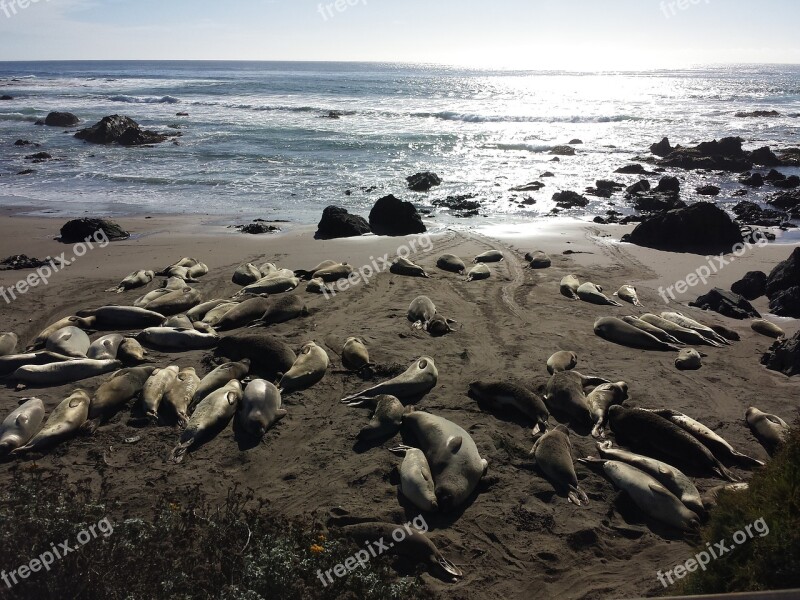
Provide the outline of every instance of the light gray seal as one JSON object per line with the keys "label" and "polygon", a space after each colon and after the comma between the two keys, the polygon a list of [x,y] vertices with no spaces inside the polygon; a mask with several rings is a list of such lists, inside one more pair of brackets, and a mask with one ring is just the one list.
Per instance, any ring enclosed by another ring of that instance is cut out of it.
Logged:
{"label": "light gray seal", "polygon": [[45,408],[41,399],[35,397],[23,399],[23,403],[6,417],[0,426],[0,458],[4,457],[14,450],[28,443],[39,429],[45,416]]}
{"label": "light gray seal", "polygon": [[407,411],[398,398],[390,395],[383,395],[373,398],[362,399],[348,402],[348,406],[360,408],[370,408],[373,412],[370,422],[358,432],[357,439],[361,441],[371,441],[393,436],[400,430],[403,416]]}
{"label": "light gray seal", "polygon": [[190,418],[187,425],[180,438],[178,443],[171,453],[169,461],[176,464],[182,462],[186,452],[194,445],[210,434],[222,429],[233,417],[243,393],[239,380],[233,380],[224,387],[212,393],[198,404]]}
{"label": "light gray seal", "polygon": [[707,345],[717,347],[722,345],[703,336],[700,332],[679,325],[674,322],[652,314],[645,314],[640,317],[640,319],[663,330],[685,344],[694,345]]}
{"label": "light gray seal", "polygon": [[548,373],[553,374],[556,372],[560,372],[572,370],[577,366],[578,358],[577,353],[570,351],[560,351],[553,354],[547,361],[547,367]]}
{"label": "light gray seal", "polygon": [[643,306],[638,297],[637,291],[635,287],[630,285],[624,285],[619,288],[619,290],[613,294],[618,297],[622,300],[631,304],[635,306]]}
{"label": "light gray seal", "polygon": [[725,337],[718,334],[711,328],[678,312],[662,312],[660,316],[665,319],[685,328],[696,331],[705,338],[722,346],[729,345],[729,341]]}
{"label": "light gray seal", "polygon": [[754,407],[749,407],[746,412],[746,421],[751,431],[756,438],[766,450],[770,456],[773,456],[785,442],[788,437],[790,428],[788,424],[782,419],[776,415],[765,413]]}
{"label": "light gray seal", "polygon": [[12,451],[11,455],[19,455],[31,451],[42,452],[67,439],[74,437],[80,428],[85,422],[88,416],[90,401],[89,395],[85,390],[77,389],[57,406],[49,416],[43,427],[27,444]]}
{"label": "light gray seal", "polygon": [[18,336],[12,332],[4,332],[0,334],[0,357],[12,355],[16,349],[18,342]]}
{"label": "light gray seal", "polygon": [[168,317],[164,322],[162,326],[165,327],[183,329],[194,329],[194,326],[192,322],[185,313]]}
{"label": "light gray seal", "polygon": [[90,329],[96,325],[96,319],[89,315],[84,316],[70,316],[63,318],[56,322],[48,326],[38,334],[26,349],[27,352],[38,349],[43,348],[48,338],[54,333],[59,330],[67,327],[74,326],[83,329]]}
{"label": "light gray seal", "polygon": [[[295,270],[294,275],[303,280],[309,280],[318,277],[322,277],[316,275],[317,272],[341,266],[343,264],[333,260],[325,260],[310,270]],[[263,275],[266,276],[270,274],[269,271]],[[271,273],[278,269],[276,268]]]}
{"label": "light gray seal", "polygon": [[310,315],[307,305],[297,295],[286,295],[275,298],[271,298],[267,304],[266,310],[260,317],[251,324],[252,327],[261,326],[269,326],[286,322],[298,318]]}
{"label": "light gray seal", "polygon": [[322,278],[313,278],[307,282],[306,291],[310,293],[321,294],[331,294],[334,290],[333,285],[326,284]]}
{"label": "light gray seal", "polygon": [[251,263],[244,263],[236,269],[232,277],[232,283],[242,286],[246,286],[256,282],[263,278],[260,269]]}
{"label": "light gray seal", "polygon": [[664,342],[647,332],[623,320],[613,317],[604,317],[597,320],[594,325],[594,331],[597,336],[613,343],[632,348],[643,350],[668,351],[679,351],[680,348],[670,343]]}
{"label": "light gray seal", "polygon": [[[241,303],[232,301],[226,301],[209,310],[203,317],[201,321],[215,328],[220,328],[220,322],[226,317],[228,313],[239,307]],[[259,297],[259,301],[264,299]]]}
{"label": "light gray seal", "polygon": [[400,476],[400,488],[403,496],[419,509],[426,512],[434,512],[438,510],[438,503],[436,497],[434,480],[427,459],[421,449],[401,446],[393,449],[391,451],[404,456],[399,470]]}
{"label": "light gray seal", "polygon": [[393,274],[414,277],[429,278],[429,276],[424,269],[424,268],[416,264],[407,258],[401,257],[397,257],[390,266],[390,272]]}
{"label": "light gray seal", "polygon": [[172,411],[177,418],[178,423],[181,427],[185,427],[189,420],[188,411],[196,391],[200,383],[200,379],[197,375],[194,368],[190,367],[185,367],[180,370],[176,379],[173,383],[166,391],[162,399],[162,404],[170,407]]}
{"label": "light gray seal", "polygon": [[281,407],[282,402],[280,392],[273,384],[262,379],[257,379],[249,382],[245,389],[236,414],[237,426],[247,434],[261,439],[269,429],[288,414],[286,410]]}
{"label": "light gray seal", "polygon": [[159,369],[155,369],[145,383],[142,390],[141,399],[143,407],[148,418],[157,423],[158,421],[158,411],[162,401],[167,392],[176,382],[181,369],[176,365],[172,365],[165,368]]}
{"label": "light gray seal", "polygon": [[786,337],[785,332],[780,327],[773,323],[764,319],[756,319],[751,322],[751,329],[757,333],[775,339],[781,339]]}
{"label": "light gray seal", "polygon": [[147,304],[146,309],[152,311],[168,316],[184,313],[202,302],[202,296],[198,291],[190,287],[184,287],[183,289],[174,291],[158,298]]}
{"label": "light gray seal", "polygon": [[467,274],[467,282],[485,280],[491,278],[491,271],[487,265],[483,263],[477,263]]}
{"label": "light gray seal", "polygon": [[673,344],[677,346],[682,345],[682,342],[669,334],[662,329],[644,321],[634,316],[626,316],[621,319],[626,323],[627,323],[655,337],[661,341],[668,344]]}
{"label": "light gray seal", "polygon": [[224,299],[216,299],[204,302],[190,309],[186,314],[192,322],[204,320],[204,318],[210,311],[223,304],[230,303],[230,300]]}
{"label": "light gray seal", "polygon": [[544,399],[551,412],[560,413],[567,415],[578,422],[587,425],[593,422],[592,415],[586,395],[585,388],[594,387],[611,382],[603,378],[586,376],[576,371],[555,372],[550,378],[546,386]]}
{"label": "light gray seal", "polygon": [[534,459],[536,465],[555,488],[557,493],[566,495],[569,501],[577,505],[588,504],[588,498],[579,485],[575,471],[571,452],[572,446],[569,436],[569,430],[561,424],[542,435],[535,443],[530,452]]}
{"label": "light gray seal", "polygon": [[113,374],[111,378],[101,384],[95,392],[91,400],[89,415],[89,420],[85,423],[83,430],[91,434],[103,423],[112,417],[128,402],[141,393],[145,384],[156,368],[149,366],[122,369]]}
{"label": "light gray seal", "polygon": [[126,337],[119,346],[117,353],[117,359],[121,361],[126,365],[137,364],[149,361],[146,357],[147,353],[137,340],[133,338]]}
{"label": "light gray seal", "polygon": [[573,274],[563,277],[560,283],[560,293],[564,296],[571,299],[578,300],[579,298],[577,292],[581,284],[581,283],[577,276]]}
{"label": "light gray seal", "polygon": [[213,310],[206,317],[204,321],[214,326],[217,330],[224,331],[243,327],[252,323],[264,315],[274,303],[270,298],[257,296],[233,305],[230,309],[225,311],[215,322],[210,318],[223,311],[225,305],[221,305]]}
{"label": "light gray seal", "polygon": [[622,404],[628,397],[628,384],[623,381],[613,383],[605,383],[598,386],[591,392],[587,396],[587,402],[591,417],[595,424],[591,434],[594,438],[600,438],[604,437],[604,429],[607,421],[608,411],[611,406]]}
{"label": "light gray seal", "polygon": [[308,389],[323,379],[329,366],[329,358],[325,350],[313,342],[304,344],[296,360],[290,369],[280,379],[278,387],[282,394]]}
{"label": "light gray seal", "polygon": [[763,462],[738,452],[722,437],[701,423],[680,412],[668,409],[662,409],[653,412],[669,420],[691,434],[710,450],[719,460],[737,464],[746,468],[752,468],[764,466]]}
{"label": "light gray seal", "polygon": [[603,288],[590,282],[586,282],[579,286],[577,290],[578,298],[582,301],[597,305],[623,306],[621,304],[609,298],[604,294],[602,292]]}
{"label": "light gray seal", "polygon": [[[175,290],[164,288],[160,288],[151,291],[137,298],[131,305],[138,308],[144,308],[153,301],[170,293]],[[181,286],[186,285],[181,279]]]}
{"label": "light gray seal", "polygon": [[96,360],[113,360],[117,358],[119,348],[125,338],[120,334],[110,334],[101,337],[91,343],[85,357]]}
{"label": "light gray seal", "polygon": [[88,336],[83,330],[73,326],[69,326],[59,330],[53,333],[47,340],[45,344],[45,350],[74,358],[86,358],[91,342]]}
{"label": "light gray seal", "polygon": [[444,254],[437,261],[437,267],[442,270],[463,275],[466,270],[466,264],[458,257],[451,254]]}
{"label": "light gray seal", "polygon": [[695,348],[685,348],[680,351],[678,356],[675,361],[676,368],[680,370],[699,370],[702,366],[702,356]]}
{"label": "light gray seal", "polygon": [[143,343],[163,349],[184,351],[214,348],[220,342],[220,337],[215,334],[202,333],[194,329],[182,329],[166,327],[150,327],[137,334],[136,339]]}
{"label": "light gray seal", "polygon": [[423,295],[416,298],[410,303],[407,313],[408,320],[412,322],[414,328],[419,329],[427,329],[428,323],[432,320],[436,313],[436,307],[432,300],[428,297]]}
{"label": "light gray seal", "polygon": [[251,360],[246,358],[238,362],[231,362],[220,365],[202,378],[193,398],[193,404],[199,402],[214,391],[223,387],[231,381],[235,379],[241,380],[249,373]]}
{"label": "light gray seal", "polygon": [[532,420],[535,424],[532,431],[533,436],[548,429],[549,412],[542,398],[524,387],[513,382],[505,381],[487,382],[477,381],[470,384],[469,388],[470,394],[478,400],[485,403],[490,407],[504,409],[511,408]]}
{"label": "light gray seal", "polygon": [[488,462],[481,457],[473,439],[463,428],[444,418],[420,411],[414,411],[404,416],[401,430],[410,432],[425,455],[432,473],[439,510],[448,511],[463,505],[469,498],[488,469]]}
{"label": "light gray seal", "polygon": [[346,340],[341,353],[342,363],[345,368],[352,371],[359,371],[369,366],[375,365],[370,360],[368,349],[361,338],[351,337]]}
{"label": "light gray seal", "polygon": [[271,275],[245,287],[236,294],[234,298],[240,297],[246,294],[278,294],[287,292],[293,290],[298,286],[300,281],[297,277],[279,276]]}
{"label": "light gray seal", "polygon": [[39,365],[29,365],[18,368],[12,375],[13,379],[22,383],[46,386],[56,386],[74,382],[108,373],[122,367],[122,363],[118,360],[73,359],[68,361]]}
{"label": "light gray seal", "polygon": [[95,317],[96,326],[101,329],[137,329],[159,325],[166,319],[163,314],[148,309],[129,306],[113,306],[109,305],[90,311],[84,311],[87,315]]}
{"label": "light gray seal", "polygon": [[474,258],[473,263],[495,263],[503,261],[504,257],[503,253],[497,250],[491,250],[479,255]]}
{"label": "light gray seal", "polygon": [[552,266],[552,260],[545,252],[538,250],[531,253],[527,253],[525,256],[525,260],[529,263],[530,268],[536,270],[547,269]]}
{"label": "light gray seal", "polygon": [[436,384],[438,380],[438,371],[432,358],[424,356],[417,360],[403,373],[396,377],[343,399],[341,403],[349,403],[354,400],[377,397],[383,395],[392,395],[402,400],[414,398],[428,393]]}
{"label": "light gray seal", "polygon": [[59,354],[46,351],[40,351],[35,353],[19,354],[0,357],[0,375],[4,376],[12,373],[22,366],[35,365],[42,365],[70,360],[70,358]]}
{"label": "light gray seal", "polygon": [[147,285],[154,279],[155,275],[152,270],[137,270],[132,273],[123,279],[118,285],[108,289],[105,291],[120,293]]}
{"label": "light gray seal", "polygon": [[674,460],[681,464],[704,470],[730,481],[740,481],[705,446],[689,433],[675,424],[651,411],[637,408],[633,409],[613,405],[609,410],[609,421],[618,441],[623,438],[631,447],[649,455],[663,456]]}

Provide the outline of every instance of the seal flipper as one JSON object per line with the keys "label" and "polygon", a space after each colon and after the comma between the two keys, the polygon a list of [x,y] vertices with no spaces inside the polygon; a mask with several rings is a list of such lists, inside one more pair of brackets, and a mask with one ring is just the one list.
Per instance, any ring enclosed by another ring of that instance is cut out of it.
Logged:
{"label": "seal flipper", "polygon": [[95,433],[101,424],[102,420],[101,416],[96,418],[92,419],[85,422],[80,426],[79,431],[82,435],[91,436]]}
{"label": "seal flipper", "polygon": [[182,462],[187,451],[190,448],[195,439],[191,438],[180,442],[172,451],[168,460],[170,462],[174,464],[178,464]]}
{"label": "seal flipper", "polygon": [[583,504],[588,504],[589,502],[588,496],[585,493],[579,486],[569,485],[568,501],[573,503],[577,506],[581,506],[583,502]]}

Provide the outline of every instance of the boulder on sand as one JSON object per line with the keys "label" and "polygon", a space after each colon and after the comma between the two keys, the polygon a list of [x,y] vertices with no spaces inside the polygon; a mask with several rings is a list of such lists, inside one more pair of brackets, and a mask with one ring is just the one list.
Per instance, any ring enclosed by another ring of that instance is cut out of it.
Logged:
{"label": "boulder on sand", "polygon": [[369,215],[369,224],[372,231],[375,235],[399,236],[425,233],[427,230],[416,208],[409,202],[401,200],[391,195],[379,199],[373,207]]}
{"label": "boulder on sand", "polygon": [[45,119],[43,123],[47,126],[62,127],[71,127],[78,124],[81,120],[75,115],[68,112],[50,112]]}
{"label": "boulder on sand", "polygon": [[794,286],[774,294],[770,298],[770,309],[772,313],[779,316],[795,318],[800,318],[800,286]]}
{"label": "boulder on sand", "polygon": [[703,296],[699,297],[697,301],[690,303],[690,306],[698,307],[704,310],[709,310],[734,319],[742,320],[761,317],[757,310],[744,298],[735,293],[717,288],[713,288],[709,293]]}
{"label": "boulder on sand", "polygon": [[722,252],[730,252],[735,245],[744,241],[739,227],[734,223],[726,212],[712,204],[704,202],[699,202],[686,208],[680,208],[649,217],[637,226],[631,234],[624,236],[623,240],[637,245],[666,251],[685,252],[693,252],[702,254]]}
{"label": "boulder on sand", "polygon": [[750,301],[760,298],[766,294],[766,289],[767,277],[766,273],[759,271],[750,271],[742,279],[732,284],[731,291],[741,296]]}
{"label": "boulder on sand", "polygon": [[432,187],[440,185],[442,182],[441,178],[436,174],[432,172],[422,172],[411,176],[407,177],[408,186],[410,190],[418,192],[428,192]]}
{"label": "boulder on sand", "polygon": [[800,330],[793,337],[783,340],[776,341],[767,353],[765,353],[761,361],[768,369],[780,372],[790,377],[795,375],[800,374]]}
{"label": "boulder on sand", "polygon": [[371,231],[368,222],[361,216],[350,214],[346,209],[331,205],[324,210],[314,238],[325,240],[360,236]]}
{"label": "boulder on sand", "polygon": [[800,285],[800,248],[795,248],[787,260],[780,263],[773,269],[768,278],[766,285],[766,293],[771,298],[776,294],[792,287]]}
{"label": "boulder on sand", "polygon": [[131,234],[124,230],[116,223],[110,220],[95,218],[82,218],[69,221],[60,229],[60,236],[59,241],[66,243],[76,243],[85,241],[88,238],[96,238],[98,232],[103,231],[106,237],[111,241],[128,239]]}

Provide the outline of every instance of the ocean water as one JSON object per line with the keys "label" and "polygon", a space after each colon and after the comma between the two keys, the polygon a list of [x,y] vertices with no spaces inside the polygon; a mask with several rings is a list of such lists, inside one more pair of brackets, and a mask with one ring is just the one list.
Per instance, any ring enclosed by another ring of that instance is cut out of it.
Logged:
{"label": "ocean water", "polygon": [[[551,213],[553,192],[567,189],[580,191],[602,177],[632,184],[638,177],[612,174],[663,136],[683,145],[731,135],[744,137],[747,148],[800,146],[800,67],[748,66],[670,71],[590,73],[495,71],[364,63],[196,62],[34,62],[0,64],[0,93],[15,97],[0,103],[0,204],[42,207],[68,215],[90,213],[119,214],[190,213],[316,222],[325,205],[336,204],[365,216],[376,199],[388,192],[431,209],[433,201],[450,195],[473,194],[483,205],[481,217],[456,221],[443,210],[433,210],[445,223],[520,222]],[[87,145],[58,128],[34,126],[34,122],[54,110],[74,111],[87,126],[110,114],[125,114],[149,129],[182,131],[178,145],[169,142],[150,148]],[[683,173],[687,200],[697,199],[693,188],[709,182],[722,187],[721,205],[737,202],[729,195],[739,187],[733,175]],[[437,172],[445,182],[426,195],[408,191],[404,178],[423,169]],[[18,137],[39,143],[57,159],[36,165],[34,176],[15,175],[30,166],[23,156],[39,150],[12,145]],[[588,208],[566,214],[589,219],[610,209],[630,212],[621,196],[606,200],[593,199]],[[538,193],[515,194],[508,189],[538,179],[545,170],[555,174]],[[551,162],[551,148],[581,138],[576,155]],[[781,118],[736,119],[736,111],[779,110]],[[763,201],[772,188],[750,193],[750,200]],[[530,197],[537,203],[522,207],[517,201]],[[324,118],[329,111],[341,111],[340,119]]]}

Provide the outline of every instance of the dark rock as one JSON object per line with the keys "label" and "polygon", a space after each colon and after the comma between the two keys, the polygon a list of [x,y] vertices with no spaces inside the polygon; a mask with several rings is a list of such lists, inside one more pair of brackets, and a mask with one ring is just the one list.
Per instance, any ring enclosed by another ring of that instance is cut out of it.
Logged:
{"label": "dark rock", "polygon": [[690,303],[690,306],[694,306],[705,310],[709,310],[734,319],[742,320],[762,317],[754,307],[743,297],[735,293],[717,288],[713,288],[709,293],[703,296],[699,297],[697,301]]}
{"label": "dark rock", "polygon": [[538,181],[534,181],[523,185],[511,188],[509,191],[516,192],[538,191],[546,185]]}
{"label": "dark rock", "polygon": [[673,149],[671,146],[668,138],[664,137],[661,141],[655,144],[651,145],[650,149],[651,153],[662,158],[667,156],[671,153]]}
{"label": "dark rock", "polygon": [[555,147],[551,150],[550,154],[560,156],[573,156],[576,154],[576,150],[570,146],[564,145],[560,145]]}
{"label": "dark rock", "polygon": [[707,185],[696,188],[696,192],[700,195],[709,196],[718,196],[722,190],[718,187],[713,185]]}
{"label": "dark rock", "polygon": [[25,156],[25,160],[38,160],[40,161],[45,160],[52,159],[52,157],[49,153],[45,152],[41,152],[34,154]]}
{"label": "dark rock", "polygon": [[626,193],[631,196],[638,193],[642,192],[646,192],[650,190],[651,186],[648,180],[640,180],[640,181],[626,188]]}
{"label": "dark rock", "polygon": [[560,162],[560,158],[557,156],[550,160],[550,162]]}
{"label": "dark rock", "polygon": [[417,210],[410,202],[401,200],[391,195],[379,199],[373,207],[369,216],[369,224],[372,230],[376,235],[399,236],[423,233],[427,231]]}
{"label": "dark rock", "polygon": [[0,101],[9,101],[14,99],[12,96],[8,95],[3,95],[1,96],[0,97]]}
{"label": "dark rock", "polygon": [[779,209],[786,210],[794,210],[800,206],[800,191],[794,189],[794,191],[779,193],[767,200],[767,203]]}
{"label": "dark rock", "polygon": [[759,173],[754,173],[750,174],[748,173],[739,179],[739,182],[745,185],[752,187],[762,187],[764,184],[764,180],[763,176]]}
{"label": "dark rock", "polygon": [[418,192],[424,192],[429,191],[432,187],[440,185],[442,181],[440,177],[434,173],[430,172],[423,172],[407,177],[408,186],[410,190]]}
{"label": "dark rock", "polygon": [[543,178],[550,178],[555,177],[554,173],[548,171],[543,173],[542,173],[540,177]]}
{"label": "dark rock", "polygon": [[180,112],[176,113],[176,116],[181,117],[188,117],[189,115],[189,113],[187,112]]}
{"label": "dark rock", "polygon": [[63,127],[71,127],[80,123],[80,119],[74,114],[66,112],[50,112],[44,120],[44,124],[48,126]]}
{"label": "dark rock", "polygon": [[651,194],[639,194],[634,197],[634,207],[637,211],[650,213],[663,212],[679,208],[684,208],[688,205],[677,196],[672,194],[656,193]]}
{"label": "dark rock", "polygon": [[27,169],[17,172],[17,175],[29,175],[35,173],[35,170],[31,169]]}
{"label": "dark rock", "polygon": [[131,146],[160,143],[166,140],[168,136],[152,131],[142,130],[137,122],[125,116],[113,115],[105,117],[92,127],[79,130],[74,136],[79,139],[98,144],[108,144],[116,142],[126,146]]}
{"label": "dark rock", "polygon": [[800,187],[800,177],[793,175],[783,180],[773,182],[773,186],[777,188],[784,189],[795,189]]}
{"label": "dark rock", "polygon": [[771,169],[769,173],[764,177],[765,180],[773,183],[777,181],[782,181],[786,179],[786,176],[775,169]]}
{"label": "dark rock", "polygon": [[795,318],[800,318],[800,286],[794,286],[783,290],[771,296],[769,305],[772,313],[779,316]]}
{"label": "dark rock", "polygon": [[792,287],[800,286],[800,248],[795,248],[788,259],[778,264],[771,272],[767,281],[766,292],[771,299],[777,294]]}
{"label": "dark rock", "polygon": [[41,260],[34,258],[30,258],[23,254],[8,257],[0,262],[0,266],[5,270],[19,270],[34,269],[43,266],[48,265],[50,257],[45,260]]}
{"label": "dark rock", "polygon": [[738,118],[755,118],[772,117],[776,117],[780,116],[780,112],[773,110],[769,111],[763,110],[758,110],[750,112],[738,112],[734,115]]}
{"label": "dark rock", "polygon": [[577,139],[577,138],[572,140],[568,143],[571,145],[581,145],[584,143],[581,139]]}
{"label": "dark rock", "polygon": [[477,211],[481,206],[480,202],[474,201],[475,195],[473,194],[464,194],[466,195],[448,196],[447,198],[434,200],[432,204],[435,206],[447,208],[453,211]]}
{"label": "dark rock", "polygon": [[64,243],[76,243],[81,242],[103,230],[108,240],[112,241],[128,239],[130,234],[113,221],[97,218],[82,218],[69,221],[60,229],[60,241]]}
{"label": "dark rock", "polygon": [[767,273],[759,271],[750,271],[742,279],[734,283],[731,287],[731,291],[741,296],[750,301],[760,298],[766,294]]}
{"label": "dark rock", "polygon": [[692,148],[677,147],[666,157],[657,162],[658,166],[680,168],[688,170],[707,170],[739,172],[743,172],[751,169],[753,164],[752,159],[742,149],[742,139],[737,137],[728,137],[718,141],[704,142]]}
{"label": "dark rock", "polygon": [[784,212],[773,210],[764,210],[754,202],[746,201],[742,201],[732,208],[734,214],[736,214],[739,221],[748,225],[756,225],[764,227],[774,227],[778,226],[786,220],[787,216]]}
{"label": "dark rock", "polygon": [[610,180],[598,180],[594,183],[597,189],[620,190],[624,188],[623,184]]}
{"label": "dark rock", "polygon": [[609,219],[600,216],[596,216],[593,220],[594,223],[601,224],[606,225],[604,224],[609,224]]}
{"label": "dark rock", "polygon": [[629,241],[637,245],[668,251],[708,253],[729,252],[734,245],[743,241],[742,235],[739,228],[725,211],[710,203],[699,202],[691,206],[673,210],[647,218],[630,234]]}
{"label": "dark rock", "polygon": [[573,191],[562,191],[553,195],[552,200],[556,202],[556,205],[560,208],[567,208],[584,207],[589,204],[589,200],[585,197]]}
{"label": "dark rock", "polygon": [[332,205],[327,207],[323,212],[315,237],[317,239],[334,239],[360,236],[371,231],[368,223],[363,217],[356,215],[350,214],[346,209]]}
{"label": "dark rock", "polygon": [[749,194],[748,190],[744,189],[740,189],[732,193],[732,197],[741,197],[746,196]]}
{"label": "dark rock", "polygon": [[281,229],[273,225],[270,225],[264,222],[255,221],[252,223],[237,227],[241,233],[253,235],[258,235],[268,233],[272,233],[280,230]]}
{"label": "dark rock", "polygon": [[618,168],[614,173],[623,174],[639,174],[641,175],[650,174],[642,165],[638,164],[632,164],[622,167]]}
{"label": "dark rock", "polygon": [[14,144],[16,146],[28,146],[32,144],[33,143],[27,140],[18,139]]}
{"label": "dark rock", "polygon": [[779,166],[783,164],[781,160],[773,153],[769,147],[766,146],[750,152],[749,157],[753,164],[767,166]]}
{"label": "dark rock", "polygon": [[768,352],[764,354],[761,363],[771,370],[780,372],[790,377],[795,375],[800,374],[800,330],[793,337],[783,340],[779,340],[775,342]]}
{"label": "dark rock", "polygon": [[663,176],[660,180],[654,191],[658,193],[673,194],[680,194],[680,182],[677,177],[669,176]]}

